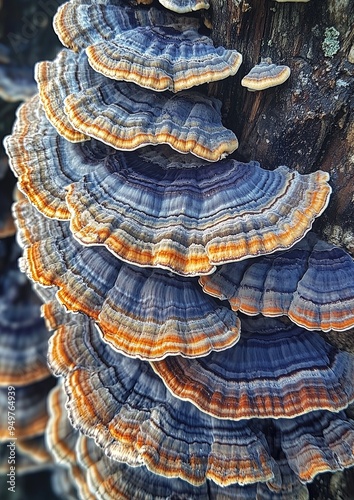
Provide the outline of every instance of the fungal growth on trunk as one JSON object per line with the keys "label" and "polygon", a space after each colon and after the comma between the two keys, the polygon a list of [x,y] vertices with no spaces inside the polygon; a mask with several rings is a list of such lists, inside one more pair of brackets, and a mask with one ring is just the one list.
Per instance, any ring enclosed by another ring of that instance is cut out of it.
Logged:
{"label": "fungal growth on trunk", "polygon": [[[327,206],[331,192],[328,174],[319,168],[306,176],[281,164],[265,170],[256,160],[245,162],[236,159],[238,143],[235,133],[223,124],[223,102],[209,95],[207,83],[235,75],[243,59],[239,51],[215,47],[199,23],[199,12],[188,17],[187,12],[208,8],[210,4],[195,2],[159,2],[176,14],[155,3],[114,0],[71,0],[59,8],[53,25],[65,47],[52,62],[44,61],[35,67],[39,93],[20,108],[12,134],[4,141],[11,166],[25,197],[14,205],[19,241],[24,250],[19,266],[38,287],[48,328],[52,331],[48,353],[50,370],[63,381],[51,394],[47,439],[55,461],[66,462],[81,498],[163,499],[172,497],[294,500],[308,498],[307,484],[320,473],[354,466],[354,423],[344,410],[354,401],[353,355],[335,348],[313,330],[346,330],[354,326],[353,260],[344,251],[319,239],[310,230]],[[258,82],[258,89],[281,84],[289,77],[290,68],[263,64],[250,79]]]}
{"label": "fungal growth on trunk", "polygon": [[242,78],[241,85],[245,87],[250,91],[257,91],[264,90],[268,88],[283,84],[289,77],[291,73],[291,71],[289,67],[285,65],[279,65],[266,61],[262,61],[251,69],[249,73]]}

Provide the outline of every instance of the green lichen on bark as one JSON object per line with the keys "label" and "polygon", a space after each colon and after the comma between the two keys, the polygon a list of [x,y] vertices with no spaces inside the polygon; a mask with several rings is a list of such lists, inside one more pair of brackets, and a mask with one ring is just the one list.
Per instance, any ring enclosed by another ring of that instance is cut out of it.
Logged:
{"label": "green lichen on bark", "polygon": [[332,57],[338,52],[340,48],[339,39],[340,34],[333,26],[325,29],[325,37],[322,44],[322,48],[326,57]]}

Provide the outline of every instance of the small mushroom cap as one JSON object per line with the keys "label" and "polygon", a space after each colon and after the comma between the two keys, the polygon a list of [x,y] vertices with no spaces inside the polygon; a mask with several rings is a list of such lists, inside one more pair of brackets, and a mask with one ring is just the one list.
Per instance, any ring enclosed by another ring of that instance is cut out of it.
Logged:
{"label": "small mushroom cap", "polygon": [[248,74],[241,80],[241,85],[248,88],[250,90],[256,91],[263,90],[267,88],[272,87],[279,85],[283,83],[289,78],[291,71],[289,67],[284,65],[278,65],[271,63],[265,62],[261,62],[252,68]]}
{"label": "small mushroom cap", "polygon": [[196,11],[203,9],[209,9],[210,5],[209,0],[159,0],[160,4],[166,8],[172,11],[179,13],[184,13]]}
{"label": "small mushroom cap", "polygon": [[141,88],[132,83],[122,82],[113,82],[108,80],[102,84],[78,93],[69,95],[64,102],[64,110],[74,128],[86,135],[93,137],[117,149],[133,150],[146,145],[167,144],[180,153],[190,153],[210,161],[215,161],[234,151],[238,146],[237,138],[232,131],[225,128],[221,122],[221,101],[192,91],[185,91],[175,94],[168,92],[156,93],[150,90]]}
{"label": "small mushroom cap", "polygon": [[90,65],[97,71],[110,78],[134,82],[140,86],[157,91],[169,90],[176,92],[209,82],[220,80],[236,73],[242,61],[242,55],[235,50],[227,50],[222,47],[215,48],[210,38],[199,34],[196,30],[191,29],[181,31],[172,26],[165,27],[141,27],[125,32],[110,42],[105,41],[91,46],[86,49]]}
{"label": "small mushroom cap", "polygon": [[[96,320],[105,340],[119,351],[130,356],[146,359],[160,359],[169,354],[180,354],[190,357],[203,356],[214,350],[220,350],[231,346],[238,340],[240,325],[236,314],[203,292],[196,280],[192,280],[157,269],[133,267],[119,261],[103,247],[95,248],[83,248],[71,235],[67,224],[45,218],[24,200],[17,208],[21,237],[25,233],[27,225],[35,229],[25,235],[31,239],[23,244],[29,248],[25,251],[23,266],[28,269],[29,275],[44,286],[56,286],[58,299],[70,310],[83,312]],[[55,312],[47,311],[49,325],[55,323]]]}
{"label": "small mushroom cap", "polygon": [[216,265],[266,253],[291,246],[309,230],[315,217],[319,216],[327,205],[331,189],[328,184],[328,174],[320,171],[307,175],[301,175],[283,166],[271,171],[262,169],[257,162],[241,163],[234,160],[225,160],[214,164],[210,163],[198,169],[166,169],[150,162],[142,153],[118,166],[112,158],[108,159],[105,166],[96,170],[68,188],[67,202],[71,215],[71,229],[76,238],[84,245],[104,245],[122,260],[141,266],[156,266],[166,268],[182,275],[199,275],[211,273]]}
{"label": "small mushroom cap", "polygon": [[70,213],[65,202],[66,186],[80,179],[84,173],[89,172],[103,162],[108,155],[115,151],[104,144],[93,139],[76,144],[70,143],[57,133],[56,129],[49,123],[37,95],[18,109],[16,122],[11,136],[6,137],[4,143],[9,159],[12,170],[18,178],[18,186],[27,197],[45,216],[58,219],[70,219]]}
{"label": "small mushroom cap", "polygon": [[205,292],[224,300],[228,300],[233,310],[239,310],[247,314],[255,315],[260,313],[266,316],[279,316],[285,314],[295,323],[310,330],[328,330],[344,331],[354,326],[354,263],[352,257],[340,248],[320,240],[313,233],[309,233],[306,237],[289,250],[257,258],[253,260],[221,266],[213,275],[201,277],[199,281]]}
{"label": "small mushroom cap", "polygon": [[310,332],[292,324],[285,325],[281,320],[267,319],[261,316],[257,318],[245,318],[241,320],[241,338],[237,345],[225,351],[218,353],[214,352],[205,357],[196,359],[185,359],[180,356],[168,357],[161,361],[151,363],[152,367],[176,397],[190,401],[203,411],[216,417],[239,420],[246,418],[290,418],[319,409],[327,409],[336,412],[347,407],[354,399],[354,356],[346,352],[339,351],[314,332]]}
{"label": "small mushroom cap", "polygon": [[63,102],[68,95],[77,93],[100,84],[106,79],[103,76],[93,71],[88,63],[87,57],[85,53],[76,54],[73,52],[65,49],[60,51],[55,60],[51,62],[47,61],[43,61],[36,64],[35,69],[35,76],[38,86],[39,95],[48,119],[58,132],[61,135],[70,142],[80,142],[90,139],[86,135],[76,130],[70,123],[64,111]]}
{"label": "small mushroom cap", "polygon": [[[15,387],[15,406],[16,418],[14,426],[15,428],[15,434],[18,439],[25,439],[40,435],[44,432],[48,417],[46,405],[46,396],[48,392],[55,384],[55,380],[51,377],[47,377],[46,379],[23,387]],[[8,426],[9,424],[7,411],[0,411],[0,442],[9,440],[9,433]],[[0,408],[8,408],[8,402],[9,392],[8,387],[4,388],[0,387]]]}
{"label": "small mushroom cap", "polygon": [[141,26],[168,25],[176,25],[184,29],[193,28],[198,29],[199,19],[180,16],[154,7],[147,9],[143,7],[133,7],[123,0],[116,0],[112,2],[101,1],[97,2],[84,2],[80,0],[73,0],[60,6],[53,20],[53,27],[63,45],[77,52],[88,47],[93,44],[112,40],[121,33]]}

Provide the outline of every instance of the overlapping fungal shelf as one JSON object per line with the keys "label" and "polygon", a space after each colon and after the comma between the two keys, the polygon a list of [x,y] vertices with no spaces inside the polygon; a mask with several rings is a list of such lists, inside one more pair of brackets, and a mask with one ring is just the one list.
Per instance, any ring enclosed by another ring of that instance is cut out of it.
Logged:
{"label": "overlapping fungal shelf", "polygon": [[[235,74],[242,60],[238,51],[214,47],[208,38],[199,34],[197,20],[156,7],[119,0],[69,1],[59,9],[53,25],[65,47],[53,62],[40,62],[35,70],[39,93],[19,109],[13,133],[5,142],[12,169],[25,196],[14,208],[23,254],[20,267],[41,288],[47,325],[54,332],[49,342],[49,364],[54,375],[62,378],[62,386],[52,392],[47,440],[57,462],[65,462],[82,498],[170,498],[305,499],[308,495],[306,484],[321,472],[338,470],[354,465],[354,423],[344,411],[354,399],[354,357],[329,345],[315,330],[347,330],[354,325],[353,261],[344,251],[319,240],[310,230],[314,221],[326,209],[331,191],[328,175],[320,170],[304,176],[281,165],[265,171],[256,160],[245,164],[227,156],[237,148],[237,137],[222,124],[221,102],[206,95],[203,84]],[[179,13],[209,7],[203,2],[160,2]]]}
{"label": "overlapping fungal shelf", "polygon": [[[44,433],[48,421],[47,396],[55,383],[47,364],[48,339],[50,335],[40,314],[40,303],[29,282],[16,266],[20,250],[11,237],[0,239],[0,409],[0,474],[9,474],[9,442],[12,436],[16,436],[16,470],[19,474],[37,471],[50,466],[52,461],[44,442]],[[10,431],[13,423],[14,432]]]}

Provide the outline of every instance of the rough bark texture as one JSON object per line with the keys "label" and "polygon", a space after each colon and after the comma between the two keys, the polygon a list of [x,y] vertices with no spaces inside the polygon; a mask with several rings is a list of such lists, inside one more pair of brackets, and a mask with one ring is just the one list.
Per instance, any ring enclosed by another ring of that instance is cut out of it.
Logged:
{"label": "rough bark texture", "polygon": [[[235,77],[210,86],[210,92],[223,100],[224,122],[236,132],[241,144],[235,156],[246,161],[253,159],[260,161],[263,167],[270,168],[284,164],[303,173],[321,169],[330,173],[333,190],[330,205],[314,228],[324,236],[354,254],[353,200],[354,192],[354,111],[353,107],[354,37],[354,2],[350,0],[312,0],[308,3],[278,3],[272,0],[211,0],[212,37],[215,44],[237,49],[243,56],[243,64]],[[271,58],[274,63],[285,64],[291,68],[291,75],[288,81],[282,85],[259,92],[250,92],[240,85],[241,78],[263,58]]]}

